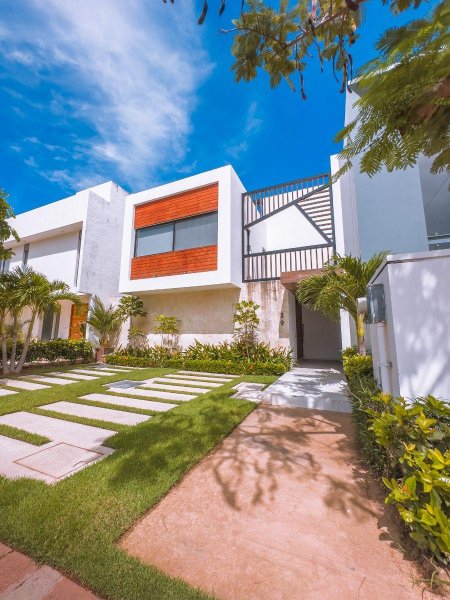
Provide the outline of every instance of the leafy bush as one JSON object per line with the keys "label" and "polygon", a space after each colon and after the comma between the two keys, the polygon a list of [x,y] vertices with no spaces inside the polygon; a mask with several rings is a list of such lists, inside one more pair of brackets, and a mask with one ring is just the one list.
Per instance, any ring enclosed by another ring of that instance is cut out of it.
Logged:
{"label": "leafy bush", "polygon": [[118,365],[138,367],[161,367],[209,372],[214,373],[226,373],[239,375],[243,374],[252,375],[274,375],[279,376],[286,372],[286,367],[283,363],[269,362],[241,361],[237,362],[228,360],[210,359],[193,359],[187,358],[180,353],[175,357],[170,354],[163,354],[168,350],[160,346],[149,349],[152,350],[159,349],[153,352],[141,352],[139,356],[127,354],[126,352],[122,351],[106,357],[106,363],[113,365]]}
{"label": "leafy bush", "polygon": [[407,524],[410,535],[422,550],[430,551],[440,562],[448,563],[450,558],[450,520],[448,516],[450,508],[450,452],[448,445],[450,434],[450,407],[432,396],[415,400],[411,405],[402,397],[394,398],[388,394],[380,394],[374,397],[374,401],[379,404],[379,410],[365,409],[370,417],[370,430],[374,433],[376,440],[386,451],[388,477],[383,477],[383,481],[390,491],[385,503],[395,504],[403,520]]}
{"label": "leafy bush", "polygon": [[249,361],[249,360],[261,363],[268,363],[283,364],[286,371],[292,366],[292,350],[285,348],[281,348],[275,349],[264,343],[257,343],[252,347],[250,356],[247,355],[248,348],[238,342],[229,343],[225,342],[217,344],[204,344],[196,340],[195,343],[191,345],[183,352],[183,356],[188,359],[199,360],[222,360],[234,362]]}
{"label": "leafy bush", "polygon": [[156,326],[155,327],[155,332],[161,334],[161,343],[163,347],[168,349],[170,352],[175,353],[179,351],[179,339],[181,331],[181,320],[174,316],[168,316],[160,314],[155,317]]}
{"label": "leafy bush", "polygon": [[342,351],[343,368],[345,374],[349,380],[359,377],[368,377],[373,376],[373,364],[371,355],[362,355],[357,352],[356,348],[351,347]]}
{"label": "leafy bush", "polygon": [[[64,359],[70,361],[83,360],[87,362],[93,360],[93,348],[91,343],[85,340],[54,339],[56,340],[42,341],[37,340],[31,341],[27,355],[27,362],[33,362],[43,360],[51,362]],[[19,355],[22,350],[23,342],[19,341],[17,345]]]}

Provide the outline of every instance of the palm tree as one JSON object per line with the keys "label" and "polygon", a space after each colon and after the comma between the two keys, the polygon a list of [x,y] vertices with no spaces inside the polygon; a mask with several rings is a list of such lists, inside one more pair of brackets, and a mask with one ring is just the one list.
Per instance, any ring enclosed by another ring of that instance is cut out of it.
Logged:
{"label": "palm tree", "polygon": [[11,280],[11,273],[0,273],[0,333],[2,353],[2,363],[3,375],[5,375],[9,372],[7,350],[7,339],[8,339],[6,323],[6,319],[9,313],[11,306],[12,291]]}
{"label": "palm tree", "polygon": [[34,326],[37,319],[43,316],[46,311],[51,310],[55,312],[59,312],[61,308],[60,301],[65,300],[71,301],[78,306],[82,302],[77,295],[71,292],[69,285],[64,282],[59,280],[49,281],[45,275],[35,272],[31,267],[25,267],[17,270],[18,279],[12,297],[12,302],[17,302],[24,307],[28,307],[31,312],[27,333],[25,338],[22,351],[16,368],[15,369],[12,360],[10,364],[11,371],[20,373],[24,365],[31,340]]}
{"label": "palm tree", "polygon": [[358,352],[363,355],[366,353],[364,341],[364,314],[358,314],[357,307],[357,299],[366,295],[367,285],[387,254],[386,252],[380,252],[371,257],[367,262],[355,257],[335,255],[328,264],[324,267],[319,275],[314,275],[299,282],[296,296],[299,302],[309,308],[321,312],[333,320],[338,321],[340,316],[340,310],[346,310],[353,319],[356,324]]}
{"label": "palm tree", "polygon": [[115,310],[111,305],[107,308],[99,297],[94,296],[92,305],[87,322],[95,331],[98,337],[99,353],[101,357],[106,348],[114,348],[117,343],[117,339],[119,335],[123,319],[122,313],[116,308]]}
{"label": "palm tree", "polygon": [[143,317],[147,315],[147,313],[144,309],[144,304],[141,298],[137,296],[133,295],[128,295],[122,297],[119,302],[117,311],[118,310],[124,321],[129,318],[130,324],[130,330],[132,327],[132,321],[133,317]]}

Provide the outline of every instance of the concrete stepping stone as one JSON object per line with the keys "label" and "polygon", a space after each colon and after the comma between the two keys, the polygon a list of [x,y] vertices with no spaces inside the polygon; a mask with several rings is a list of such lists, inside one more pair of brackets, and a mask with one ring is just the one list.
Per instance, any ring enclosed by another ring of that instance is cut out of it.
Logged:
{"label": "concrete stepping stone", "polygon": [[45,383],[57,385],[67,385],[75,383],[75,381],[73,380],[55,377],[37,376],[30,376],[33,380]]}
{"label": "concrete stepping stone", "polygon": [[42,406],[40,406],[40,409],[52,411],[74,416],[105,421],[118,424],[134,426],[151,418],[150,416],[113,409],[103,408],[70,402],[62,401]]}
{"label": "concrete stepping stone", "polygon": [[26,431],[44,436],[54,441],[62,442],[86,449],[93,450],[104,454],[109,453],[109,449],[102,447],[101,444],[109,437],[117,433],[116,431],[75,423],[41,415],[20,411],[21,412],[11,413],[0,417],[0,424],[6,424]]}
{"label": "concrete stepping stone", "polygon": [[76,373],[70,372],[52,372],[48,375],[64,377],[75,380],[88,380],[86,381],[98,379],[98,377],[96,376],[88,375],[84,375]]}
{"label": "concrete stepping stone", "polygon": [[89,375],[93,375],[99,377],[113,376],[118,374],[116,372],[100,370],[99,369],[95,370],[83,369],[75,369],[70,372]]}
{"label": "concrete stepping stone", "polygon": [[[193,399],[197,396],[193,395],[180,393],[170,392],[165,392],[156,390],[154,391],[142,389],[133,388],[131,389],[127,389],[123,391],[124,394],[129,395],[145,397],[154,398],[158,398],[166,400],[183,401],[188,401]],[[109,391],[115,391],[113,388]]]}
{"label": "concrete stepping stone", "polygon": [[[52,478],[54,482],[66,477],[105,457],[106,454],[111,454],[111,449],[107,452],[99,452],[98,449],[94,450],[90,450],[73,445],[61,442],[49,446],[45,448],[41,448],[33,453],[16,461],[20,465]],[[109,450],[104,447],[103,450]]]}
{"label": "concrete stepping stone", "polygon": [[14,394],[20,393],[19,392],[10,390],[2,389],[0,387],[0,396],[4,396]]}
{"label": "concrete stepping stone", "polygon": [[141,383],[140,387],[145,388],[151,388],[160,390],[165,391],[174,391],[185,392],[195,394],[201,394],[208,393],[210,389],[206,388],[188,387],[180,385],[179,386],[175,385],[165,384],[164,379],[158,380],[150,380],[145,380],[145,383]]}
{"label": "concrete stepping stone", "polygon": [[[174,376],[171,375],[166,377],[160,377],[159,380],[169,383],[175,383],[179,386],[190,385],[189,379],[178,379]],[[216,387],[221,387],[224,383],[213,383],[209,381],[194,381],[195,385],[201,386],[202,388],[206,388],[206,392]]]}
{"label": "concrete stepping stone", "polygon": [[245,382],[241,382],[232,388],[237,391],[230,397],[240,399],[256,402],[259,403],[261,399],[262,392],[265,388],[264,384],[251,383]]}
{"label": "concrete stepping stone", "polygon": [[204,375],[208,377],[221,378],[226,378],[231,379],[239,377],[240,376],[235,375],[216,373],[203,372],[191,371],[185,371],[181,370],[176,373],[180,374],[199,375]]}
{"label": "concrete stepping stone", "polygon": [[4,385],[10,387],[21,389],[23,390],[32,391],[44,389],[48,389],[50,386],[30,382],[22,380],[4,379],[0,381],[0,385]]}
{"label": "concrete stepping stone", "polygon": [[164,377],[163,379],[171,383],[175,383],[180,385],[187,384],[190,382],[194,385],[211,388],[217,387],[221,387],[226,382],[220,381],[222,382],[212,381],[197,380],[187,377],[189,376],[181,376],[173,374],[170,374],[170,377]]}
{"label": "concrete stepping stone", "polygon": [[80,399],[96,402],[99,402],[133,408],[158,412],[165,412],[177,407],[178,405],[168,403],[156,402],[131,398],[127,398],[119,396],[115,396],[98,393],[92,393],[81,397]]}
{"label": "concrete stepping stone", "polygon": [[33,470],[31,470],[25,466],[16,462],[22,458],[29,456],[44,448],[51,447],[53,443],[47,444],[39,447],[22,441],[0,435],[0,475],[7,478],[12,479],[22,477],[26,477],[34,479],[43,480],[49,483],[53,483],[53,478]]}
{"label": "concrete stepping stone", "polygon": [[175,374],[171,374],[171,377],[181,378],[194,381],[199,381],[214,382],[218,383],[222,384],[230,382],[234,380],[231,378],[216,378],[208,376],[193,375],[185,374],[179,374],[178,372]]}

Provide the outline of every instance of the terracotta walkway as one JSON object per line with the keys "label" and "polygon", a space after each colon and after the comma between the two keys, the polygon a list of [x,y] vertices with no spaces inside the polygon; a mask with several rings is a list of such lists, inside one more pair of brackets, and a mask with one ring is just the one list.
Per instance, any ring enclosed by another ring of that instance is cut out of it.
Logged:
{"label": "terracotta walkway", "polygon": [[55,570],[45,565],[40,566],[23,554],[19,553],[0,543],[0,600],[99,600],[97,596],[76,584]]}
{"label": "terracotta walkway", "polygon": [[397,549],[398,532],[387,516],[379,486],[357,468],[351,421],[349,414],[296,408],[259,407],[209,456],[199,465],[125,536],[120,545],[130,553],[170,574],[226,600],[428,600],[437,596],[422,590],[415,582],[419,576],[414,567]]}

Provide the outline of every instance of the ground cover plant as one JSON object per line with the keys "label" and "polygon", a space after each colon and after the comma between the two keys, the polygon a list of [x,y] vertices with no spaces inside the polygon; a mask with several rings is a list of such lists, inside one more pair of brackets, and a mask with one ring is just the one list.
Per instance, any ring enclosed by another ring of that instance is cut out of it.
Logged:
{"label": "ground cover plant", "polygon": [[[207,595],[192,589],[182,582],[170,578],[124,553],[116,544],[121,535],[144,513],[168,492],[171,487],[243,419],[256,406],[252,403],[229,398],[230,389],[239,379],[183,404],[170,412],[155,415],[151,420],[131,428],[98,422],[119,432],[105,443],[116,450],[112,456],[53,486],[38,481],[24,480],[13,481],[0,478],[0,539],[40,561],[59,569],[105,598],[126,600],[207,599]],[[32,392],[25,392],[0,399],[0,415],[24,409],[39,412],[39,405],[61,400],[77,401],[78,397],[88,393],[105,392],[102,379]],[[145,379],[169,373],[168,369],[147,369],[108,377],[108,382],[124,379]],[[274,377],[246,377],[247,381],[270,383]]]}
{"label": "ground cover plant", "polygon": [[401,397],[396,398],[380,392],[370,372],[370,365],[352,351],[347,351],[344,356],[344,367],[349,383],[357,436],[363,456],[372,469],[381,477],[389,492],[385,499],[386,503],[395,505],[411,537],[420,549],[444,566],[450,562],[450,409],[448,404],[431,396],[408,401]]}

